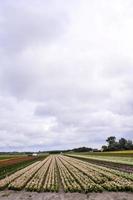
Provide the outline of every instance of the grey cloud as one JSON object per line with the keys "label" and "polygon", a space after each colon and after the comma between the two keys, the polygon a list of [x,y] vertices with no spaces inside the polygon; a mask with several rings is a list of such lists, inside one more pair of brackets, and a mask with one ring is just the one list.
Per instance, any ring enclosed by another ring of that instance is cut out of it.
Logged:
{"label": "grey cloud", "polygon": [[115,135],[119,138],[124,136],[132,140],[133,122],[133,98],[132,94],[133,86],[132,76],[133,68],[132,50],[133,44],[132,38],[133,32],[132,28],[133,6],[131,0],[118,2],[114,0],[109,3],[105,0],[101,3],[97,0],[92,2],[88,1],[64,1],[60,0],[42,1],[25,1],[19,2],[15,0],[11,1],[8,0],[1,3],[0,11],[0,41],[1,45],[0,50],[0,54],[1,58],[0,63],[0,150],[39,150],[72,148],[85,145],[88,146],[100,147],[108,136]]}
{"label": "grey cloud", "polygon": [[2,5],[1,12],[2,12],[1,25],[1,29],[0,34],[1,44],[2,50],[9,52],[9,55],[13,53],[18,53],[18,51],[22,51],[27,48],[30,47],[41,45],[47,45],[53,41],[54,41],[63,33],[65,28],[67,24],[67,19],[66,15],[62,11],[57,8],[53,9],[46,1],[43,1],[41,5],[38,1],[38,3],[34,1],[30,1],[29,3],[23,2],[11,1],[13,2],[7,1]]}

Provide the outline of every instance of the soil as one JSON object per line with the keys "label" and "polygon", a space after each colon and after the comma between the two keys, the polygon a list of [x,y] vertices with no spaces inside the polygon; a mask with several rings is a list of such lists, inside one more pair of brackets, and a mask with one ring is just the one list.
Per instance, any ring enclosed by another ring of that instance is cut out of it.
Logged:
{"label": "soil", "polygon": [[80,193],[66,193],[62,192],[56,193],[38,193],[34,192],[16,191],[7,190],[3,191],[0,191],[0,200],[133,200],[133,193],[123,192],[113,192],[95,193],[82,194]]}

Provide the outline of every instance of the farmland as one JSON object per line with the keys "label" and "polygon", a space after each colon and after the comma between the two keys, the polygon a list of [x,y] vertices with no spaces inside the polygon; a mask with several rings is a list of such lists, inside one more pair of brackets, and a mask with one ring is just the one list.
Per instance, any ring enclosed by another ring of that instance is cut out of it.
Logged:
{"label": "farmland", "polygon": [[[85,152],[78,152],[75,154],[90,156],[102,156],[117,157],[132,157],[133,155],[133,150],[124,150],[120,151],[112,151],[98,152],[87,152],[89,151]],[[75,153],[71,151],[70,153]]]}
{"label": "farmland", "polygon": [[115,191],[128,191],[133,192],[133,174],[131,173],[120,172],[120,171],[90,163],[77,159],[61,155],[51,155],[46,158],[40,161],[35,162],[31,164],[0,180],[0,189],[3,190],[7,188],[11,190],[16,190],[20,191],[21,190],[41,192],[58,192],[62,191],[67,192],[73,192],[88,193],[92,192]]}
{"label": "farmland", "polygon": [[0,179],[1,179],[21,169],[39,160],[41,160],[45,158],[46,156],[39,157],[27,156],[10,156],[2,157],[1,155],[0,159],[1,157],[0,162]]}
{"label": "farmland", "polygon": [[132,157],[127,157],[121,156],[123,157],[119,156],[113,156],[99,155],[94,155],[96,154],[92,155],[83,154],[79,153],[81,154],[71,154],[74,155],[77,157],[86,158],[97,160],[100,160],[113,162],[123,164],[133,165],[133,154]]}
{"label": "farmland", "polygon": [[107,167],[118,170],[120,171],[133,173],[133,151],[118,151],[114,152],[88,152],[80,153],[82,152],[76,153],[72,152],[68,154],[65,154],[71,157],[83,160],[90,163],[99,165]]}

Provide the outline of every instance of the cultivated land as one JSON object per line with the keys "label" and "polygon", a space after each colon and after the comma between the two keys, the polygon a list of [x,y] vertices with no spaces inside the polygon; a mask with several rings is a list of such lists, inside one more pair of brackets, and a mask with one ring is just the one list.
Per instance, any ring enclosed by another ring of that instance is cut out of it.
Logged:
{"label": "cultivated land", "polygon": [[72,153],[68,155],[74,155],[78,157],[79,155],[79,157],[83,157],[92,159],[99,160],[109,161],[117,163],[126,164],[133,165],[133,151],[115,151],[117,152],[113,151],[115,152],[96,152],[90,153],[92,152],[82,153]]}
{"label": "cultivated land", "polygon": [[81,155],[75,154],[70,154],[72,155],[68,154],[69,156],[73,155],[77,157],[83,158],[87,158],[96,160],[100,160],[113,162],[123,164],[133,165],[133,156],[132,158],[130,157],[119,157],[115,156],[117,157],[107,156],[99,156],[89,155],[85,155],[79,154]]}
{"label": "cultivated land", "polygon": [[71,157],[83,160],[87,162],[103,166],[107,167],[121,171],[133,173],[133,151],[118,151],[114,152],[93,152],[77,153],[73,153],[65,154]]}
{"label": "cultivated land", "polygon": [[45,158],[46,156],[35,157],[31,156],[7,156],[5,157],[1,156],[0,163],[0,179],[4,178],[4,177],[8,176],[13,173],[33,163],[39,160],[41,160]]}
{"label": "cultivated land", "polygon": [[133,150],[124,150],[120,151],[121,150],[117,151],[113,151],[99,152],[78,152],[75,154],[87,155],[102,156],[113,156],[114,157],[115,156],[120,157],[118,156],[123,157],[123,156],[126,157],[132,157],[133,155]]}
{"label": "cultivated land", "polygon": [[133,173],[127,173],[94,164],[77,159],[61,155],[51,155],[44,159],[45,160],[35,162],[28,166],[24,168],[1,180],[0,181],[0,189],[2,190],[6,189],[15,190],[20,190],[40,192],[57,192],[61,193],[68,192],[77,192],[84,193],[97,192],[116,191],[114,192],[122,191],[126,191],[133,192]]}

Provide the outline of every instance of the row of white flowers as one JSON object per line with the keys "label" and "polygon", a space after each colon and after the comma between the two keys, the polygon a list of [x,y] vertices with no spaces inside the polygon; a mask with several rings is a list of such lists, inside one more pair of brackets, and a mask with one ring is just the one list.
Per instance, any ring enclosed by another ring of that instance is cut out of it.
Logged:
{"label": "row of white flowers", "polygon": [[66,157],[62,157],[62,159],[64,159],[69,163],[76,168],[81,172],[83,173],[96,183],[101,184],[109,180],[108,177],[107,177],[102,174],[98,172],[100,171],[96,171],[94,168],[90,168],[88,165],[88,163],[83,163],[82,161],[75,159]]}
{"label": "row of white flowers", "polygon": [[113,173],[114,174],[127,179],[133,181],[133,173],[129,173],[116,170],[108,168],[101,166],[100,166],[93,164],[89,163],[90,166],[95,167],[104,171]]}
{"label": "row of white flowers", "polygon": [[36,165],[31,168],[31,169],[27,171],[19,177],[9,184],[8,188],[10,189],[19,190],[23,189],[28,182],[35,174],[44,164],[47,160],[46,158],[45,160],[44,160],[40,162]]}
{"label": "row of white flowers", "polygon": [[80,185],[71,174],[64,164],[62,162],[60,159],[60,156],[57,156],[56,159],[58,167],[61,180],[65,193],[66,192],[71,191],[69,192],[74,192],[78,191],[81,192],[82,190],[81,186]]}
{"label": "row of white flowers", "polygon": [[43,191],[48,191],[57,192],[59,189],[58,175],[56,163],[55,156],[52,156],[52,160],[49,168],[47,174],[46,178],[43,185]]}
{"label": "row of white flowers", "polygon": [[26,190],[32,191],[36,191],[40,192],[42,188],[42,185],[44,181],[44,179],[46,175],[51,162],[52,158],[50,155],[45,161],[44,165],[39,169],[39,170],[27,184],[25,188],[26,188]]}
{"label": "row of white flowers", "polygon": [[[86,162],[71,158],[65,157],[63,155],[62,159],[65,159],[67,162],[75,167],[85,174],[90,178],[96,183],[98,183],[105,189],[111,191],[133,191],[133,181],[131,180],[132,174],[130,177],[130,173],[129,175],[128,173],[126,177],[126,173],[122,173],[116,170],[109,169],[105,167],[103,167]],[[121,176],[122,175],[124,176]]]}
{"label": "row of white flowers", "polygon": [[39,164],[41,162],[39,161],[36,162],[20,170],[9,176],[8,176],[5,178],[1,180],[0,181],[0,189],[4,189],[6,187],[13,181],[17,178],[24,174],[24,173],[28,171]]}
{"label": "row of white flowers", "polygon": [[59,158],[64,165],[75,179],[78,182],[82,189],[83,190],[86,192],[90,192],[93,191],[97,192],[101,192],[103,191],[103,187],[96,183],[84,173],[72,165],[71,163],[67,162],[65,158],[61,156],[60,158]]}

